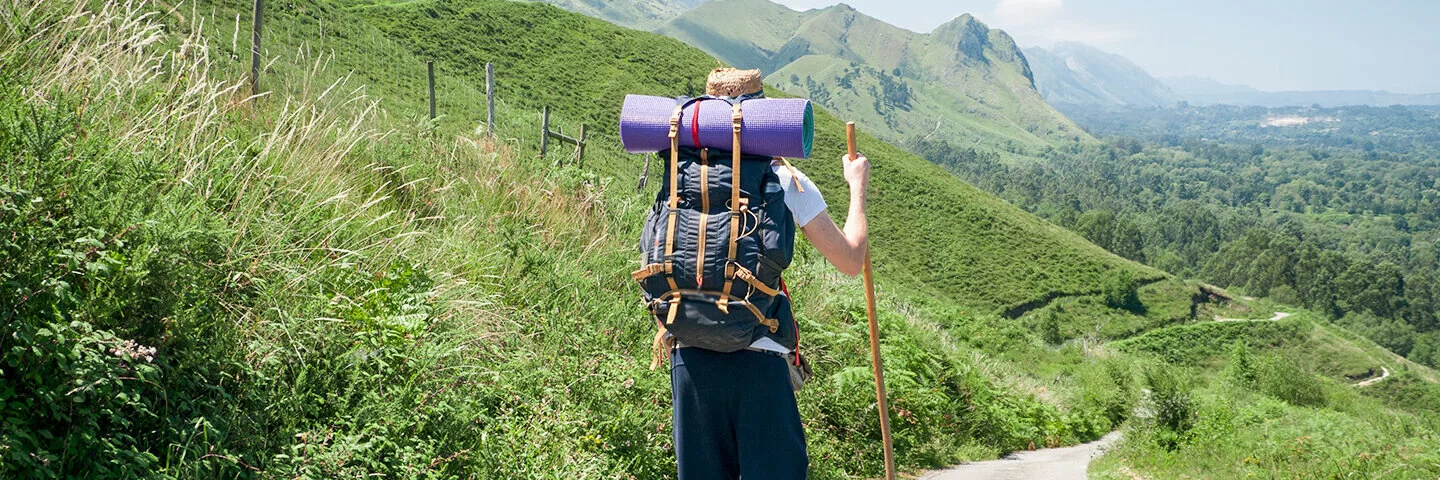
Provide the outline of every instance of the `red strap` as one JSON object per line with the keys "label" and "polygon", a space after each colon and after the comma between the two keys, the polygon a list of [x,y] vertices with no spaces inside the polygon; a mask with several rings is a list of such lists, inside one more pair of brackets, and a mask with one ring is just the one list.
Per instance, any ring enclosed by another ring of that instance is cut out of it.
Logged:
{"label": "red strap", "polygon": [[700,107],[703,102],[703,100],[694,103],[694,112],[692,118],[692,129],[693,148],[702,148],[700,144],[700,136],[699,121]]}

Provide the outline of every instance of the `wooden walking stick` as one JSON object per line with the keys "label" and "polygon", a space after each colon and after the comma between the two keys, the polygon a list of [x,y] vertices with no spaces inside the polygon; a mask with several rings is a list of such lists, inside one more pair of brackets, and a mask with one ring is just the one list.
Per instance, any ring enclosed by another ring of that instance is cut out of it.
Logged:
{"label": "wooden walking stick", "polygon": [[[875,378],[887,480],[895,480],[895,466],[892,439],[888,416],[888,406],[880,350],[876,300],[873,276],[873,269],[867,236],[867,241],[863,271],[869,328],[869,335],[873,372]],[[847,162],[858,157],[854,122],[847,122],[846,127],[848,153]]]}

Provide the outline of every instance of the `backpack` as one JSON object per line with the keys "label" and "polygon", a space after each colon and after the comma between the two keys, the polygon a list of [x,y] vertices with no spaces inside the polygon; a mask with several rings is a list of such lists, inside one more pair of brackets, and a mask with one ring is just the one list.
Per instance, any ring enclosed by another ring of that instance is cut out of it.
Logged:
{"label": "backpack", "polygon": [[[631,274],[643,290],[643,300],[659,329],[655,338],[654,369],[674,343],[726,353],[745,349],[765,335],[793,351],[798,349],[798,328],[780,277],[793,258],[795,223],[785,202],[783,188],[768,156],[745,155],[739,151],[744,100],[713,97],[683,98],[679,98],[670,122],[671,148],[659,153],[668,169],[640,237],[641,268]],[[699,132],[679,132],[684,109],[695,103],[696,118],[701,104],[721,104],[732,109],[733,150],[679,147],[679,135]]]}

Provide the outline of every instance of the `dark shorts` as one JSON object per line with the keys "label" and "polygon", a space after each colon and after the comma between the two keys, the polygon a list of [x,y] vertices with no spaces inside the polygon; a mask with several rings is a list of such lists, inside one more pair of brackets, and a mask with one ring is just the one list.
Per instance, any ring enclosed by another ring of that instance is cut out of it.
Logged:
{"label": "dark shorts", "polygon": [[733,480],[742,477],[746,480],[800,480],[806,477],[808,462],[803,429],[789,375],[789,367],[780,356],[745,350],[733,353],[720,353],[693,347],[675,349],[671,365],[674,435],[680,480]]}

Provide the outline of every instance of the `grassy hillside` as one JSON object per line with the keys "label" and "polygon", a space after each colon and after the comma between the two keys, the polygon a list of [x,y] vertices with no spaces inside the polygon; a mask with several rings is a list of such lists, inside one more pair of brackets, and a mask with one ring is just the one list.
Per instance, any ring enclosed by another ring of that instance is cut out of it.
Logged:
{"label": "grassy hillside", "polygon": [[[45,2],[25,11],[3,10],[14,26],[0,37],[0,157],[0,210],[0,316],[0,477],[301,478],[669,478],[674,472],[666,375],[647,370],[650,333],[627,273],[649,193],[633,193],[636,158],[621,153],[607,127],[597,127],[583,168],[537,157],[538,105],[554,103],[558,126],[612,125],[616,107],[584,107],[602,87],[669,94],[684,88],[681,78],[715,63],[677,43],[536,4],[477,0],[391,4],[272,3],[283,15],[268,21],[264,95],[248,96],[243,1],[207,2],[194,15],[120,4]],[[1153,384],[1143,372],[1186,368],[1102,345],[1106,340],[1193,319],[1198,286],[1173,279],[1125,289],[1151,271],[1106,254],[945,176],[929,164],[867,137],[861,144],[876,160],[875,239],[882,283],[881,320],[899,463],[910,471],[1036,446],[1081,442],[1128,422]],[[795,293],[804,344],[819,377],[800,394],[815,478],[874,477],[881,471],[876,420],[869,385],[860,282],[840,276],[808,248],[787,275]],[[1417,376],[1393,386],[1372,417],[1335,413],[1357,436],[1380,430],[1370,418],[1398,418],[1389,405],[1425,405],[1429,384]],[[476,130],[484,103],[475,61],[501,64],[501,102],[494,141]],[[822,117],[823,156],[804,164],[827,191],[838,192],[839,120]],[[1014,320],[994,314],[1015,300],[1045,298],[1052,287],[1085,292]],[[437,60],[441,119],[424,119],[423,64]],[[652,67],[630,53],[667,45],[678,50]],[[1383,468],[1415,467],[1409,450],[1379,459]],[[993,283],[927,283],[927,275],[990,279]],[[490,50],[481,59],[441,44],[449,42]],[[450,14],[487,22],[424,23]],[[1099,332],[1081,327],[1103,317],[1117,327]],[[414,26],[451,34],[432,44]],[[1413,421],[1416,443],[1435,429]],[[554,53],[584,47],[589,58]]]}
{"label": "grassy hillside", "polygon": [[[1432,403],[1440,400],[1440,387],[1434,383],[1436,371],[1407,361],[1355,335],[1332,326],[1311,312],[1299,311],[1294,316],[1277,321],[1266,320],[1204,323],[1159,329],[1112,344],[1123,352],[1160,355],[1191,379],[1187,388],[1170,392],[1157,389],[1153,395],[1170,399],[1150,418],[1131,421],[1124,443],[1091,466],[1091,477],[1104,479],[1159,478],[1371,478],[1420,479],[1434,477],[1440,469],[1435,447],[1440,441],[1440,419]],[[1383,366],[1391,375],[1363,387],[1356,378],[1380,378]]]}
{"label": "grassy hillside", "polygon": [[[1043,101],[1035,90],[1029,68],[1014,41],[1002,31],[990,29],[966,14],[926,34],[917,34],[864,15],[845,5],[801,12],[764,0],[717,0],[701,5],[656,30],[696,46],[735,66],[764,70],[767,83],[792,93],[809,97],[840,115],[862,121],[880,138],[895,142],[921,136],[962,140],[985,148],[1022,156],[1037,154],[1043,148],[1091,141],[1090,137]],[[735,12],[747,12],[746,22],[734,22]]]}

